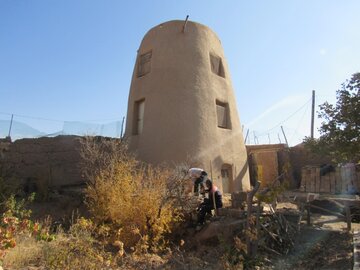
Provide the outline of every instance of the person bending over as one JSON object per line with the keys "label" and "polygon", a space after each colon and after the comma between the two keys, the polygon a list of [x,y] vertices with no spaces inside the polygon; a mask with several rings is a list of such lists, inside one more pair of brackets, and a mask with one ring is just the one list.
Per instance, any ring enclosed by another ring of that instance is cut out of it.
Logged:
{"label": "person bending over", "polygon": [[207,178],[207,172],[200,168],[191,168],[190,170],[189,168],[189,173],[190,177],[193,181],[193,192],[196,194],[202,193],[201,190],[201,186],[202,188],[203,184]]}

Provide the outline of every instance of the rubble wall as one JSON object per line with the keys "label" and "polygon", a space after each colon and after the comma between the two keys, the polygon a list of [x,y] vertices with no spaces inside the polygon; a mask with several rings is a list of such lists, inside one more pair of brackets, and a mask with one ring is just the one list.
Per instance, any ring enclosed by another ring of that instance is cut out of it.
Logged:
{"label": "rubble wall", "polygon": [[32,184],[36,183],[37,186],[53,187],[79,184],[84,182],[81,176],[79,165],[80,159],[80,137],[74,136],[56,136],[58,137],[48,138],[46,137],[34,139],[21,139],[11,143],[2,143],[0,146],[0,162],[1,174],[3,178],[9,181],[16,181],[20,184]]}

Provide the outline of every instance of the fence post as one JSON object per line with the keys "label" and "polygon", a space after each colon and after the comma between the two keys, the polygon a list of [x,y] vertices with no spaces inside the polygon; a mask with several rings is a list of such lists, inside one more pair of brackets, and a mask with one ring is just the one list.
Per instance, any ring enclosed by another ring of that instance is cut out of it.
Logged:
{"label": "fence post", "polygon": [[310,226],[311,224],[311,211],[309,206],[306,206],[307,216],[307,226]]}
{"label": "fence post", "polygon": [[346,209],[346,215],[347,227],[347,231],[350,232],[351,230],[351,213],[350,208],[347,204]]}

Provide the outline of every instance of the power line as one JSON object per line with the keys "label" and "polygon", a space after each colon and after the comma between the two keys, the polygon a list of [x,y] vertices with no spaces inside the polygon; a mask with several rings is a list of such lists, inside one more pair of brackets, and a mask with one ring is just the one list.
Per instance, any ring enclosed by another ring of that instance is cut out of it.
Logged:
{"label": "power line", "polygon": [[265,131],[259,135],[258,136],[269,133],[271,131],[278,127],[288,120],[292,117],[307,105],[312,99],[311,97],[309,100],[293,113],[285,119],[280,122],[276,125],[269,129]]}
{"label": "power line", "polygon": [[299,122],[298,123],[298,124],[292,136],[291,137],[290,142],[294,137],[296,133],[297,133],[301,123],[303,122],[304,118],[305,115],[308,110],[308,107],[306,107],[306,109],[303,114]]}

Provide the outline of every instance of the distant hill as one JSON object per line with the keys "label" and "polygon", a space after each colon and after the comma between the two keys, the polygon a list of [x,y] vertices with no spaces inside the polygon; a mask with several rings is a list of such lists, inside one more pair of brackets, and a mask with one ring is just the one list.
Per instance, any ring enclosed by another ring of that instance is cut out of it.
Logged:
{"label": "distant hill", "polygon": [[[24,123],[16,121],[13,121],[12,127],[11,130],[11,136],[12,140],[14,140],[22,138],[31,138],[38,137],[46,134]],[[4,138],[4,137],[8,136],[9,129],[10,125],[10,121],[8,120],[0,120],[0,137]]]}

